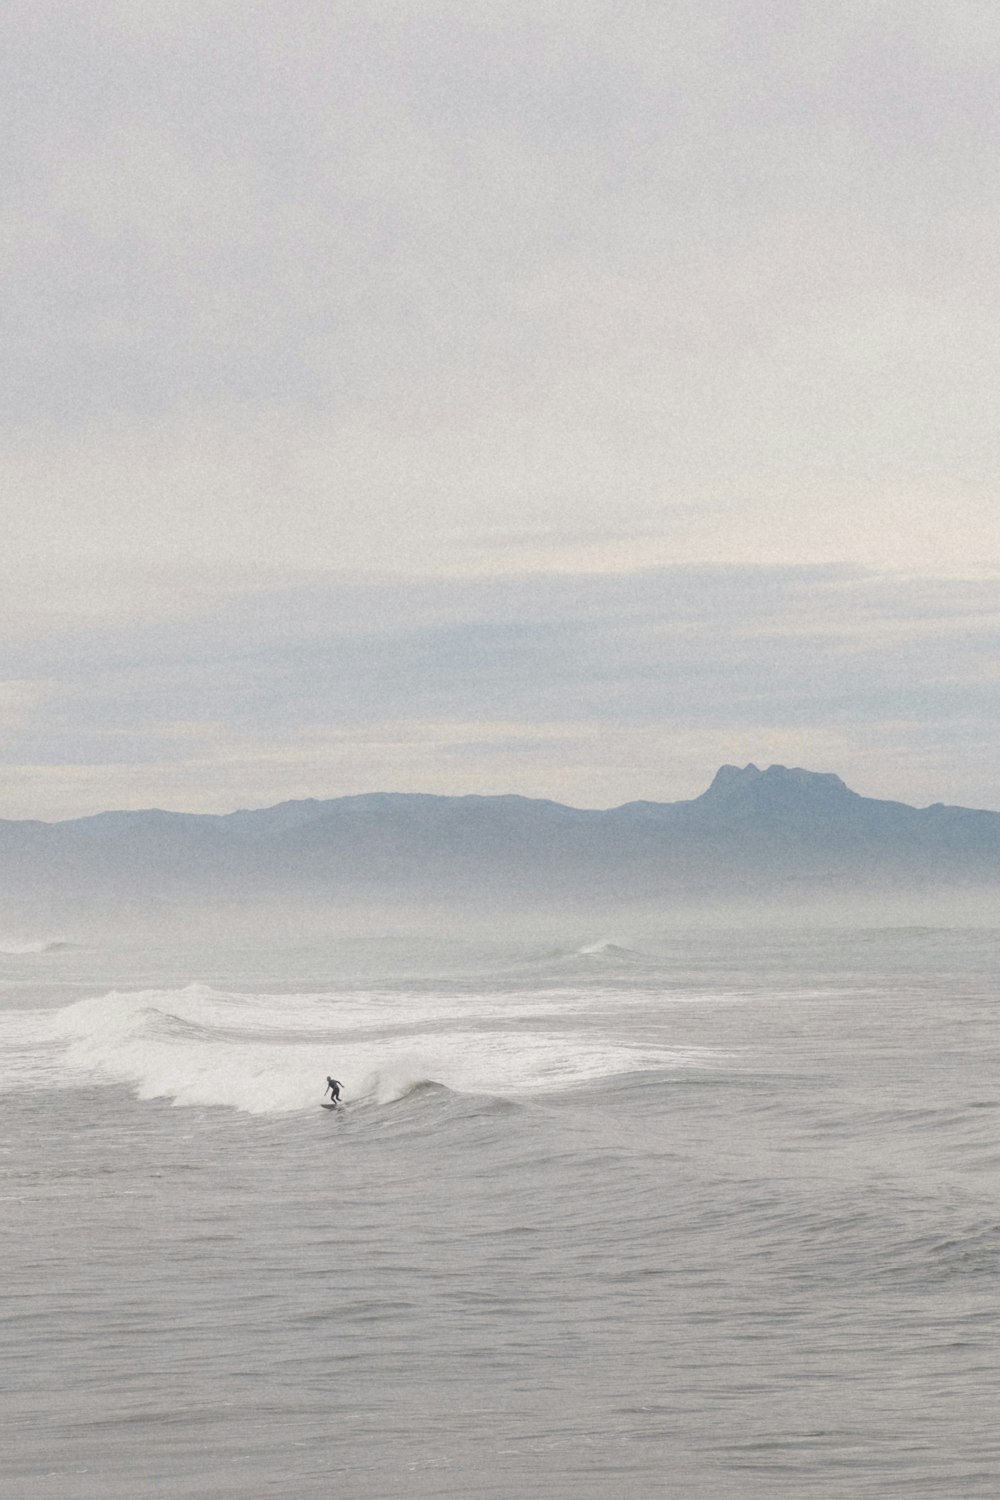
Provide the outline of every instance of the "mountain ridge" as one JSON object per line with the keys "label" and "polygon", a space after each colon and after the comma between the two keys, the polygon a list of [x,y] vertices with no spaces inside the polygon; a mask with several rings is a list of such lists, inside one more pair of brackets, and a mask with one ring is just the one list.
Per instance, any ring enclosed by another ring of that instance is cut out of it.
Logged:
{"label": "mountain ridge", "polygon": [[796,902],[803,897],[859,900],[871,895],[940,889],[1000,892],[1000,812],[933,804],[926,808],[859,795],[833,773],[752,764],[720,767],[704,793],[676,802],[635,801],[607,809],[584,809],[514,794],[494,796],[372,792],[331,799],[294,799],[263,808],[205,815],[153,809],[108,812],[57,822],[0,820],[0,914],[41,902],[54,918],[90,905],[121,912],[282,904],[290,909],[358,903],[387,908],[424,902],[449,908],[522,909],[594,904],[657,907]]}
{"label": "mountain ridge", "polygon": [[178,820],[226,823],[263,818],[287,809],[314,809],[321,814],[329,809],[348,805],[437,804],[519,804],[596,815],[608,815],[639,807],[672,808],[714,805],[762,787],[786,793],[791,786],[811,797],[836,795],[850,801],[904,808],[917,813],[943,809],[1000,818],[1000,811],[936,802],[921,808],[898,800],[866,797],[850,789],[838,774],[821,772],[775,763],[762,770],[752,762],[743,767],[727,763],[719,767],[706,790],[693,798],[667,802],[639,799],[605,808],[580,808],[548,798],[537,798],[515,793],[488,794],[372,791],[325,798],[288,799],[259,808],[240,808],[221,813],[197,813],[153,807],[137,809],[113,809],[57,820],[0,818],[0,826],[39,826],[48,828],[97,824],[132,819]]}

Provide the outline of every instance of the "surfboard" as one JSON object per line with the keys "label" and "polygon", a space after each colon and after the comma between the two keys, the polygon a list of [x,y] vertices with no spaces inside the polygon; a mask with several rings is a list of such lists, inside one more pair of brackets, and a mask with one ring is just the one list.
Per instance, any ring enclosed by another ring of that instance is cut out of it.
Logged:
{"label": "surfboard", "polygon": [[327,1110],[335,1110],[340,1107],[339,1102],[322,1102],[321,1107]]}

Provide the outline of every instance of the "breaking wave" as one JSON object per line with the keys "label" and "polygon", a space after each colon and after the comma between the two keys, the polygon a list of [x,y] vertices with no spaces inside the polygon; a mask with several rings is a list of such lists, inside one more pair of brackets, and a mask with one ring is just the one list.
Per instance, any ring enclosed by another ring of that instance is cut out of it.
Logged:
{"label": "breaking wave", "polygon": [[178,990],[114,991],[57,1009],[0,1013],[0,1089],[126,1086],[141,1100],[165,1099],[179,1106],[222,1106],[257,1114],[284,1113],[314,1107],[322,1098],[328,1073],[342,1081],[344,1100],[386,1105],[435,1084],[460,1094],[512,1096],[577,1088],[600,1078],[702,1064],[702,1049],[672,1049],[650,1042],[622,1041],[613,1034],[613,1019],[596,1014],[592,996],[567,989],[551,995],[449,995],[370,991],[283,995],[228,992],[197,984]]}
{"label": "breaking wave", "polygon": [[71,946],[66,940],[59,938],[23,942],[0,937],[0,955],[23,956],[41,954],[66,948]]}

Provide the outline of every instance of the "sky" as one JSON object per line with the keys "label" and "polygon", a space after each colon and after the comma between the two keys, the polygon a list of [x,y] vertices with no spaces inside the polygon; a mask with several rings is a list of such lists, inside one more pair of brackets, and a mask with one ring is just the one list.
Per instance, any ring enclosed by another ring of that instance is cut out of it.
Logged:
{"label": "sky", "polygon": [[1000,808],[1000,459],[997,238],[1000,213],[1000,8],[982,0],[334,0],[8,0],[0,17],[0,249],[7,292],[0,314],[0,817],[60,819],[116,806],[214,811],[373,790],[525,794],[590,806],[697,796],[721,763],[779,763],[835,772],[865,795]]}

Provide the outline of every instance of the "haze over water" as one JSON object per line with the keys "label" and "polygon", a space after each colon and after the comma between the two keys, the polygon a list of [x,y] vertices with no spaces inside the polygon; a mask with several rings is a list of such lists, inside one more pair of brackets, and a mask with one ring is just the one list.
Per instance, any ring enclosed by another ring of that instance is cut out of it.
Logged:
{"label": "haze over water", "polygon": [[[552,951],[508,942],[360,945],[333,941],[284,952],[82,946],[0,953],[3,1106],[7,1127],[3,1164],[3,1500],[363,1496],[584,1496],[787,1497],[992,1496],[1000,1479],[995,1289],[1000,1250],[995,931],[922,929],[880,931],[576,934]],[[346,1109],[335,1115],[318,1109],[327,1072],[343,1080]]]}

